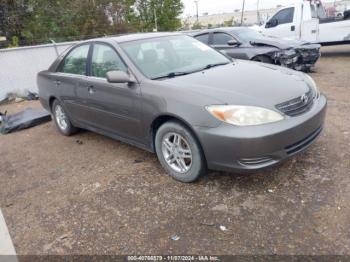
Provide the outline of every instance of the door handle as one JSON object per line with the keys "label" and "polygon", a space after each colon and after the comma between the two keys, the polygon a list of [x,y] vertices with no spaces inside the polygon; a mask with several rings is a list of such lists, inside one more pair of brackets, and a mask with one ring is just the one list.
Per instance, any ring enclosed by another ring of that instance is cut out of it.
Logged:
{"label": "door handle", "polygon": [[57,86],[61,85],[61,81],[57,80],[54,81],[54,82],[56,86]]}
{"label": "door handle", "polygon": [[89,94],[94,94],[95,93],[95,89],[94,86],[89,86],[87,87]]}
{"label": "door handle", "polygon": [[291,26],[291,31],[295,31],[295,26],[293,26],[295,25]]}

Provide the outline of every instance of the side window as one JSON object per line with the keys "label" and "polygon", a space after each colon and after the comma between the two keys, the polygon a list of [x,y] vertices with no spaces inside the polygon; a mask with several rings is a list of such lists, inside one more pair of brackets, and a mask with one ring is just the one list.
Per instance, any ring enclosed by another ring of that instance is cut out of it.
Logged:
{"label": "side window", "polygon": [[87,61],[89,50],[90,45],[85,45],[74,48],[67,56],[66,56],[58,70],[60,72],[73,74],[80,75],[85,75],[86,73],[86,69]]}
{"label": "side window", "polygon": [[228,42],[231,40],[233,40],[233,37],[225,33],[214,33],[213,38],[213,45],[228,45]]}
{"label": "side window", "polygon": [[94,44],[93,54],[92,56],[91,75],[97,77],[105,78],[108,71],[122,71],[127,72],[127,68],[126,66],[117,53],[113,48],[107,45],[101,44]]}
{"label": "side window", "polygon": [[209,42],[209,34],[200,34],[202,35],[195,36],[195,40],[196,39],[202,42],[203,43],[208,44]]}
{"label": "side window", "polygon": [[278,25],[281,24],[291,23],[293,22],[294,14],[294,7],[292,7],[290,8],[284,9],[278,12],[270,21],[274,19],[276,19],[278,23]]}

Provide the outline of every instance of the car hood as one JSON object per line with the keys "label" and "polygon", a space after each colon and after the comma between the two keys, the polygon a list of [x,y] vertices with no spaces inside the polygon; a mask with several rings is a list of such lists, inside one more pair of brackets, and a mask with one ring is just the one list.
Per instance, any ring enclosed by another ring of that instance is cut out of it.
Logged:
{"label": "car hood", "polygon": [[264,37],[257,39],[256,39],[249,42],[253,45],[261,45],[272,46],[281,49],[301,48],[305,49],[306,48],[320,48],[320,44],[312,44],[308,42],[295,40],[291,40],[278,38],[268,37]]}
{"label": "car hood", "polygon": [[230,64],[213,68],[196,73],[164,80],[167,85],[173,86],[189,95],[194,95],[192,99],[196,99],[195,94],[212,98],[215,101],[219,101],[223,104],[262,106],[273,109],[275,105],[287,101],[305,94],[310,89],[303,73],[298,72],[282,67],[247,61],[237,60]]}

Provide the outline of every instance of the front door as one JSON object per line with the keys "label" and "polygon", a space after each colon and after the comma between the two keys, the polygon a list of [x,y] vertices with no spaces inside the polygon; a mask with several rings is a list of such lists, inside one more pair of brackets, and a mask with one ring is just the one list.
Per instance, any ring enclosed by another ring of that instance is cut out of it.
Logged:
{"label": "front door", "polygon": [[292,39],[297,39],[298,37],[298,30],[295,20],[296,22],[295,16],[296,16],[294,7],[290,7],[281,10],[274,15],[265,25],[265,27],[263,31],[263,33],[269,36]]}
{"label": "front door", "polygon": [[98,129],[115,134],[124,138],[140,140],[140,105],[139,101],[140,95],[140,86],[136,83],[129,84],[127,83],[113,84],[108,82],[106,78],[107,72],[111,71],[120,70],[128,72],[128,69],[126,65],[112,46],[102,43],[94,43],[89,71],[89,75],[86,80],[81,82],[77,90],[77,96],[86,104],[87,116],[85,120],[89,126]]}
{"label": "front door", "polygon": [[211,46],[218,50],[219,51],[233,58],[240,59],[247,59],[246,50],[244,47],[240,47],[238,41],[232,36],[226,33],[220,32],[215,32],[212,34],[211,41]]}

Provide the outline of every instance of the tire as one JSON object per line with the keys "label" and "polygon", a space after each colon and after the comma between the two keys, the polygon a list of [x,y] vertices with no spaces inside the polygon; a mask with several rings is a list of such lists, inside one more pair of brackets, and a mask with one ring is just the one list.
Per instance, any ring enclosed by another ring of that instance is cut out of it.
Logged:
{"label": "tire", "polygon": [[266,56],[260,55],[262,56],[257,56],[252,59],[253,61],[260,62],[264,63],[273,64],[273,63],[272,59]]}
{"label": "tire", "polygon": [[169,121],[162,125],[157,131],[155,141],[156,154],[162,166],[173,179],[186,183],[194,182],[207,172],[206,161],[200,145],[196,138],[188,128],[179,122],[175,121]]}
{"label": "tire", "polygon": [[77,128],[73,126],[60,102],[57,100],[55,100],[52,105],[52,113],[55,124],[57,129],[61,134],[66,136],[70,136],[77,132],[78,130]]}

